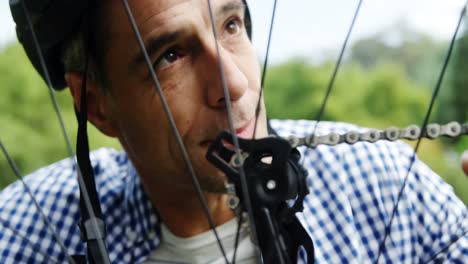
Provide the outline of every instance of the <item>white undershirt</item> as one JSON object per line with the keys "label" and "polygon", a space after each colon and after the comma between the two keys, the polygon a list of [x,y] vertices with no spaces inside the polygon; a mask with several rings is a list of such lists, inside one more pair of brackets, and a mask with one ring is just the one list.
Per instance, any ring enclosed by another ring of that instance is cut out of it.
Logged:
{"label": "white undershirt", "polygon": [[[144,263],[150,264],[157,263],[197,263],[224,264],[225,260],[221,252],[215,237],[211,230],[192,237],[186,238],[178,237],[171,233],[163,223],[161,226],[161,244],[156,250],[152,252],[150,256]],[[235,218],[216,228],[229,262],[231,262],[234,250],[235,239],[238,223],[237,219]],[[253,245],[249,236],[248,227],[242,227],[240,233],[239,242],[236,255],[236,263],[248,264],[252,264],[256,263],[256,259]]]}

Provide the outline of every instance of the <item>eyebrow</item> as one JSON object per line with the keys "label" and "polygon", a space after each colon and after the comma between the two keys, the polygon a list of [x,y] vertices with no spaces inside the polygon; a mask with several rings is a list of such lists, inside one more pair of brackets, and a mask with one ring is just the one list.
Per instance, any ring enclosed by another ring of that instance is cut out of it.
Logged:
{"label": "eyebrow", "polygon": [[[149,38],[150,39],[146,41],[145,49],[150,59],[152,55],[156,53],[163,47],[179,38],[182,33],[181,31],[175,31],[177,32],[172,32]],[[129,65],[129,69],[130,71],[135,67],[137,67],[146,60],[143,53],[140,48],[137,56],[133,59]]]}
{"label": "eyebrow", "polygon": [[226,13],[228,13],[234,11],[244,10],[245,8],[245,4],[239,0],[233,0],[223,5],[216,11],[216,15],[221,16],[219,15],[223,15]]}
{"label": "eyebrow", "polygon": [[[155,37],[151,37],[146,41],[145,48],[148,55],[151,58],[153,54],[157,53],[160,49],[169,43],[173,42],[179,38],[183,33],[183,29],[173,32],[169,32]],[[219,17],[225,15],[234,11],[245,10],[245,4],[239,0],[233,0],[224,4],[215,11],[216,14],[215,17]],[[137,54],[131,61],[129,65],[129,71],[131,71],[136,67],[137,67],[145,61],[145,57],[142,51],[140,49]]]}

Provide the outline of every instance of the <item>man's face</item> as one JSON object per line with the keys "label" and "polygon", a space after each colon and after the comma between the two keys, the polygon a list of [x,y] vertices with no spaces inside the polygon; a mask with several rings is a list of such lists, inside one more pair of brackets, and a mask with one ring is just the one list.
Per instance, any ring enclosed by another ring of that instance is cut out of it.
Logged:
{"label": "man's face", "polygon": [[[228,128],[228,120],[216,48],[206,0],[137,0],[129,2],[143,40],[148,49],[151,61],[176,124],[202,186],[207,191],[219,191],[224,189],[224,175],[212,166],[205,158],[208,147],[221,131]],[[126,14],[120,1],[111,1],[110,30],[111,34],[110,47],[106,55],[106,71],[110,86],[110,92],[105,98],[105,111],[120,140],[139,172],[146,186],[169,186],[175,190],[193,190],[192,184],[173,132],[164,111],[156,89],[152,81]],[[232,106],[233,119],[238,137],[252,138],[255,120],[255,111],[260,89],[259,65],[253,48],[248,38],[244,25],[244,7],[241,0],[214,0],[212,4],[222,63]],[[262,110],[258,120],[257,137],[267,136],[264,108],[262,102]]]}

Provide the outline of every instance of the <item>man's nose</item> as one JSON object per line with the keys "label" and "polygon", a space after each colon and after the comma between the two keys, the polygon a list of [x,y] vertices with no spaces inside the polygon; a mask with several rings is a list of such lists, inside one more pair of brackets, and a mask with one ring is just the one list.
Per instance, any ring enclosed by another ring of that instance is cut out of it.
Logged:
{"label": "man's nose", "polygon": [[[219,54],[218,54],[216,45],[213,43],[206,49],[205,60],[205,72],[201,74],[204,76],[206,88],[206,95],[208,104],[212,107],[225,107],[227,97],[232,102],[239,100],[244,94],[248,88],[249,83],[247,77],[241,70],[238,64],[240,61],[233,52],[226,49],[220,44],[218,44]],[[224,91],[226,85],[227,95]]]}

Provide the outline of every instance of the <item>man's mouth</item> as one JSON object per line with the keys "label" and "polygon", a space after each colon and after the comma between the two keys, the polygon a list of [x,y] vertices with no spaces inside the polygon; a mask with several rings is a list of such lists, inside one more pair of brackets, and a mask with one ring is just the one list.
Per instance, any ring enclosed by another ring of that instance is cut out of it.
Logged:
{"label": "man's mouth", "polygon": [[[235,130],[237,137],[245,139],[252,139],[253,137],[253,133],[255,129],[255,123],[256,117],[252,118],[252,119],[245,123],[241,126],[235,129]],[[206,140],[202,142],[202,145],[205,146],[209,146],[215,140],[213,139],[211,140]],[[227,142],[224,142],[225,145],[231,145]],[[228,130],[229,132],[229,129],[225,129]]]}
{"label": "man's mouth", "polygon": [[236,135],[241,138],[248,139],[249,139],[253,138],[253,134],[255,129],[255,123],[256,117],[252,118],[252,119],[242,126],[236,129]]}

